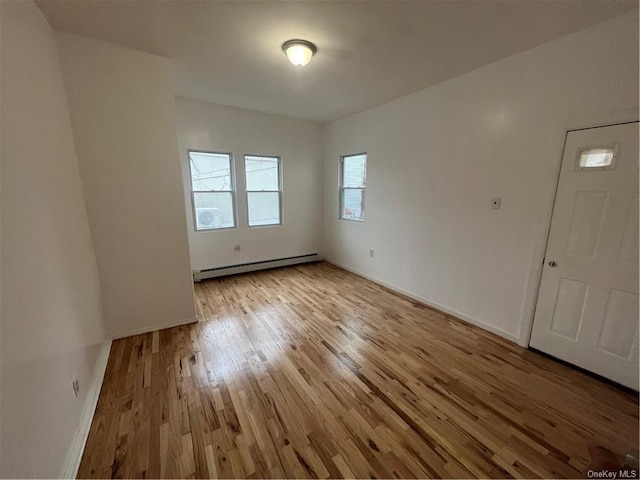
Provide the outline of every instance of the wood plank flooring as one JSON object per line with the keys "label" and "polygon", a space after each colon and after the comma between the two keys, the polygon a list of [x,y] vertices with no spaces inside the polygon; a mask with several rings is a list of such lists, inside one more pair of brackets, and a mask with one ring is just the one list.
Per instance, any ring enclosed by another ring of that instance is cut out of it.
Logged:
{"label": "wood plank flooring", "polygon": [[419,304],[324,262],[206,281],[195,286],[200,323],[118,340],[113,345],[99,401],[78,477],[237,478],[546,477],[585,478],[591,459],[590,448],[603,447],[618,455],[638,450],[638,398],[547,358]]}

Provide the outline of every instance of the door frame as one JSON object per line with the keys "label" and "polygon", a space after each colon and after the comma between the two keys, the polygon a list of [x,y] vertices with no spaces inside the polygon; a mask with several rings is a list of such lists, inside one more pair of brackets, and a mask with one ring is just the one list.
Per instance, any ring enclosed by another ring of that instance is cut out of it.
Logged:
{"label": "door frame", "polygon": [[529,265],[529,273],[523,305],[517,343],[524,348],[529,348],[531,335],[542,277],[544,261],[546,254],[558,189],[567,136],[571,132],[640,122],[640,108],[635,108],[597,117],[578,119],[569,123],[567,127],[559,131],[555,136],[556,141],[562,139],[562,144],[559,150],[559,159],[557,163],[552,193],[549,200],[543,228],[539,237],[535,242]]}

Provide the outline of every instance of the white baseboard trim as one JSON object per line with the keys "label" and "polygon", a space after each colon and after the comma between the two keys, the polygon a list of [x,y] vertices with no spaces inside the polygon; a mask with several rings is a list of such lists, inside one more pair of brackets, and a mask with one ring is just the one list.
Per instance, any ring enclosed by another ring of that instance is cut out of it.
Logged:
{"label": "white baseboard trim", "polygon": [[155,331],[189,324],[198,322],[197,316],[195,317],[191,317],[173,322],[135,329],[121,333],[112,335],[113,340],[115,340],[137,335],[144,334]]}
{"label": "white baseboard trim", "polygon": [[98,402],[100,392],[105,374],[111,347],[112,341],[109,337],[103,344],[100,354],[97,360],[91,385],[86,398],[83,410],[81,415],[80,424],[72,443],[68,456],[62,478],[76,478],[82,457]]}
{"label": "white baseboard trim", "polygon": [[389,289],[400,294],[447,314],[467,323],[474,325],[497,335],[518,344],[518,337],[508,332],[445,306],[426,298],[414,294],[404,290],[396,286],[366,274],[326,257],[325,256],[324,261],[344,270],[348,271]]}

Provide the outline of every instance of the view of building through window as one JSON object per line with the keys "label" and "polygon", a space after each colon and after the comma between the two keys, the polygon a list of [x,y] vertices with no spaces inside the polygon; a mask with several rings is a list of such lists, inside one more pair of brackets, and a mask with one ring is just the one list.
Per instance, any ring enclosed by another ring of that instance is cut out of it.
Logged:
{"label": "view of building through window", "polygon": [[281,197],[280,174],[280,159],[276,157],[254,156],[245,156],[245,172],[247,196],[248,220],[249,226],[277,225],[281,223]]}
{"label": "view of building through window", "polygon": [[[234,168],[231,154],[193,151],[189,152],[195,230],[206,230],[232,228],[236,227]],[[281,206],[282,200],[280,162],[280,158],[276,157],[247,155],[244,159],[245,182],[247,197],[247,217],[249,226],[281,225]]]}
{"label": "view of building through window", "polygon": [[234,194],[232,163],[230,154],[220,153],[211,153],[190,151],[189,156],[192,185],[192,191],[195,226],[196,230],[205,230],[235,227]]}
{"label": "view of building through window", "polygon": [[364,221],[364,208],[366,181],[366,168],[367,154],[359,154],[341,157],[341,207],[340,218],[360,221]]}

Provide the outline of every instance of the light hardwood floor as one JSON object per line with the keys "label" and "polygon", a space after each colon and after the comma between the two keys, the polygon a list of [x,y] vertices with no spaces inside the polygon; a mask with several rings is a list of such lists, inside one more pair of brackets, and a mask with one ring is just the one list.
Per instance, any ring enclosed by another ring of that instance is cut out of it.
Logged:
{"label": "light hardwood floor", "polygon": [[619,454],[638,450],[638,404],[637,397],[482,330],[404,298],[366,280],[323,262],[208,281],[195,285],[200,323],[118,340],[113,345],[97,409],[78,476],[83,477],[320,477],[585,477],[591,459],[589,447],[600,446]]}

